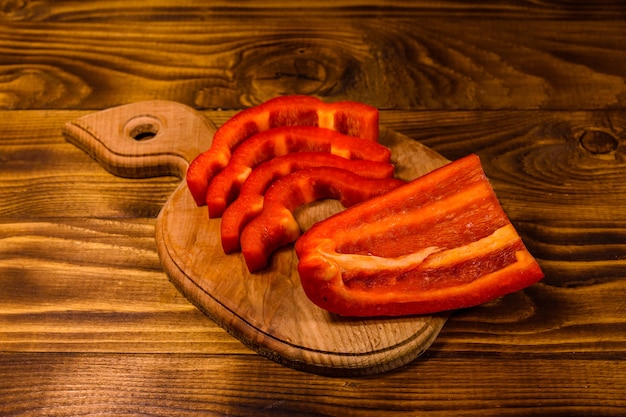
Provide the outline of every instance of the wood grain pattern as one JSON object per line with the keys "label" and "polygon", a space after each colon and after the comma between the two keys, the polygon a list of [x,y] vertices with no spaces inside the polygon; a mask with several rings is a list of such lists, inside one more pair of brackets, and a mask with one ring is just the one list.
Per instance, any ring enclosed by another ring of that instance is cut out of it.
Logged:
{"label": "wood grain pattern", "polygon": [[520,1],[510,0],[480,3],[449,0],[388,0],[384,2],[364,2],[356,0],[304,0],[297,3],[286,3],[278,1],[240,1],[235,4],[227,0],[220,0],[207,3],[201,0],[185,0],[173,4],[167,0],[151,0],[148,7],[142,0],[131,0],[120,3],[114,0],[91,2],[77,2],[70,0],[41,0],[34,2],[23,2],[8,0],[2,0],[2,19],[9,21],[114,21],[161,20],[175,21],[204,20],[224,16],[246,18],[293,15],[300,17],[304,15],[352,17],[377,16],[408,16],[471,17],[490,17],[528,19],[591,19],[618,20],[624,16],[623,4],[616,0],[605,0],[600,3],[572,2],[557,0],[531,1]]}
{"label": "wood grain pattern", "polygon": [[[245,358],[204,355],[134,355],[121,362],[118,357],[104,354],[88,355],[49,355],[9,354],[0,357],[0,372],[13,378],[0,380],[0,389],[10,386],[3,411],[17,415],[32,412],[43,415],[62,404],[64,414],[79,414],[86,409],[105,414],[193,416],[198,415],[256,415],[267,416],[284,415],[307,416],[315,415],[378,416],[387,411],[392,415],[407,416],[422,415],[541,416],[550,415],[585,416],[593,403],[592,415],[619,416],[626,405],[623,398],[625,376],[623,367],[614,374],[598,373],[597,369],[616,369],[612,360],[584,361],[571,356],[562,358],[532,357],[512,361],[505,357],[440,358],[436,356],[418,365],[411,365],[383,378],[332,378],[310,375],[304,380],[298,372],[254,356]],[[559,381],[560,389],[543,391],[540,396],[531,388],[555,379]],[[67,366],[77,370],[72,380],[56,378]],[[38,384],[40,392],[34,392],[27,382]],[[556,377],[547,370],[554,368],[561,370]],[[26,371],[31,377],[28,382],[21,378]],[[464,407],[450,413],[451,406]],[[606,402],[606,397],[615,397],[616,401]],[[35,406],[23,402],[26,397]],[[489,368],[493,372],[479,372]]]}
{"label": "wood grain pattern", "polygon": [[[10,22],[0,27],[0,37],[8,41],[0,51],[0,103],[3,108],[101,109],[155,98],[180,102],[198,108],[239,108],[256,104],[280,94],[312,94],[332,100],[349,99],[363,101],[382,109],[559,109],[619,108],[625,105],[626,35],[620,20],[579,20],[573,25],[567,20],[538,20],[448,19],[418,15],[414,18],[390,17],[384,20],[372,16],[359,19],[306,16],[297,20],[271,16],[241,24],[242,17],[226,17],[212,20],[210,25],[200,20],[172,21],[151,20],[149,32],[141,15],[116,23],[91,22],[88,14],[75,22]],[[156,18],[147,11],[144,19]]]}
{"label": "wood grain pattern", "polygon": [[[301,1],[291,6],[275,1],[146,1],[0,0],[0,353],[0,415],[141,415],[544,416],[624,416],[625,410],[626,313],[624,303],[626,222],[623,167],[625,135],[625,9],[623,1],[543,1],[373,0]],[[381,124],[425,144],[451,160],[477,151],[506,211],[548,275],[539,285],[479,307],[455,312],[425,356],[397,370],[377,377],[331,378],[294,371],[258,356],[205,317],[174,289],[161,268],[153,239],[157,214],[180,182],[178,178],[124,179],[112,175],[61,136],[63,123],[114,105],[154,99],[174,100],[199,109],[218,125],[237,110],[278,93],[311,92],[329,100],[343,98],[360,99],[383,108]]]}

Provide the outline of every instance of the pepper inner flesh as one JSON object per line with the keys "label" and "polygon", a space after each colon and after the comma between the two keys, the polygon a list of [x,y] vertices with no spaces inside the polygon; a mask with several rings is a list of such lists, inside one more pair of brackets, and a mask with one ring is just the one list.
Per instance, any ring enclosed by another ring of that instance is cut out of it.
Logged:
{"label": "pepper inner flesh", "polygon": [[341,244],[325,255],[335,260],[341,270],[345,285],[350,288],[370,291],[380,286],[388,289],[417,291],[450,287],[471,282],[481,276],[498,270],[509,264],[515,263],[516,250],[523,250],[523,245],[515,230],[500,210],[491,210],[495,198],[489,187],[482,183],[477,183],[460,192],[433,201],[419,208],[419,219],[402,209],[394,215],[387,216],[385,222],[368,222],[344,232],[352,234],[353,238],[347,239],[337,236]]}
{"label": "pepper inner flesh", "polygon": [[334,260],[342,271],[344,284],[349,288],[370,291],[383,286],[386,290],[405,291],[430,290],[466,284],[486,274],[497,271],[508,265],[516,262],[516,252],[524,248],[512,225],[508,225],[498,229],[489,236],[463,246],[451,248],[428,247],[410,254],[393,258],[365,255],[334,253],[327,253],[326,258]]}

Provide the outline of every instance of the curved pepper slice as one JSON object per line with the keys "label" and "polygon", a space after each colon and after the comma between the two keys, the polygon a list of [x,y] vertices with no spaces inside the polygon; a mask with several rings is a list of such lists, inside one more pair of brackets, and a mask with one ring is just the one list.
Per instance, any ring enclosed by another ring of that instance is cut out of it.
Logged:
{"label": "curved pepper slice", "polygon": [[225,209],[236,197],[242,184],[253,169],[257,165],[274,157],[294,152],[326,152],[349,159],[364,159],[385,162],[389,162],[391,153],[388,148],[374,141],[366,141],[362,139],[342,134],[332,130],[308,126],[278,127],[254,135],[236,148],[228,164],[222,171],[215,175],[208,188],[206,200],[210,218],[220,217]]}
{"label": "curved pepper slice", "polygon": [[298,269],[304,291],[311,301],[328,311],[348,316],[393,316],[430,313],[474,306],[532,285],[543,277],[540,267],[528,251],[501,207],[475,154],[447,165],[390,192],[348,209],[316,224],[299,238],[295,247],[299,260]]}
{"label": "curved pepper slice", "polygon": [[201,206],[205,204],[207,187],[214,175],[227,165],[233,149],[242,142],[254,134],[280,126],[315,126],[335,130],[344,134],[374,141],[378,141],[378,109],[360,102],[346,101],[326,103],[315,97],[295,95],[278,97],[242,111],[236,114],[222,125],[215,133],[211,147],[194,159],[187,170],[186,179],[188,187],[197,205]]}
{"label": "curved pepper slice", "polygon": [[344,206],[348,207],[378,195],[384,194],[402,185],[404,181],[393,178],[374,179],[362,177],[348,170],[332,167],[318,167],[295,171],[275,181],[266,191],[262,211],[243,229],[240,242],[243,255],[249,271],[254,272],[267,266],[269,257],[275,250],[296,240],[301,233],[300,228],[292,213],[298,206],[317,200],[330,198],[339,200]]}
{"label": "curved pepper slice", "polygon": [[262,211],[264,199],[264,194],[269,186],[278,179],[298,170],[317,167],[329,166],[346,169],[366,178],[389,178],[393,176],[394,166],[389,163],[365,160],[351,160],[328,153],[312,152],[299,152],[277,157],[261,164],[253,170],[242,185],[239,195],[226,209],[222,215],[221,228],[222,245],[225,253],[231,253],[240,249],[240,235],[246,225]]}

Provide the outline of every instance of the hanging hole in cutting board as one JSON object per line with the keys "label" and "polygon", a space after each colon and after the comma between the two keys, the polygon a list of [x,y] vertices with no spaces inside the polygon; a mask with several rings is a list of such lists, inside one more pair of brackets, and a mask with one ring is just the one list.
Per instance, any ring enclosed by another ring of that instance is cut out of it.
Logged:
{"label": "hanging hole in cutting board", "polygon": [[144,142],[155,138],[163,126],[161,122],[158,118],[147,115],[135,117],[128,121],[124,127],[124,131],[127,136],[138,142]]}

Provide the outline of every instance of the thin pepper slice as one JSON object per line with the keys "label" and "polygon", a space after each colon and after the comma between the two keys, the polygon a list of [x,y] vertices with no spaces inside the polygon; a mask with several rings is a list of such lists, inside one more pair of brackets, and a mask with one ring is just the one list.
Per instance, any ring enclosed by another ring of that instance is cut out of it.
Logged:
{"label": "thin pepper slice", "polygon": [[215,133],[211,147],[193,160],[187,170],[186,181],[189,189],[197,205],[205,205],[207,188],[214,175],[223,169],[228,163],[234,148],[254,134],[281,126],[315,126],[335,130],[341,133],[377,142],[379,130],[378,123],[379,117],[377,108],[362,103],[351,101],[343,101],[332,103],[325,103],[319,99],[311,96],[292,95],[273,98],[257,106],[251,107],[236,114],[222,125]]}
{"label": "thin pepper slice", "polygon": [[404,181],[393,178],[373,179],[360,176],[348,170],[334,167],[318,167],[295,171],[275,181],[266,191],[262,211],[244,227],[240,240],[242,253],[249,271],[254,272],[266,267],[270,256],[275,250],[296,240],[301,233],[300,228],[292,212],[299,206],[321,199],[335,199],[340,201],[346,208],[373,197],[384,194],[402,185]]}
{"label": "thin pepper slice", "polygon": [[299,238],[295,246],[299,260],[298,269],[304,292],[313,303],[331,312],[347,316],[394,316],[431,313],[474,306],[527,287],[539,281],[543,276],[540,266],[528,251],[500,205],[476,155],[470,155],[447,165],[394,190],[383,196],[374,198],[317,223]]}
{"label": "thin pepper slice", "polygon": [[389,162],[391,154],[390,149],[374,141],[367,141],[328,129],[308,126],[289,127],[275,128],[253,135],[235,149],[228,164],[222,171],[215,175],[208,188],[206,200],[210,218],[220,217],[226,208],[236,197],[242,184],[257,165],[272,158],[294,152],[325,152],[351,159],[361,159],[385,162]]}
{"label": "thin pepper slice", "polygon": [[257,166],[250,174],[242,185],[238,197],[227,207],[222,216],[221,225],[221,235],[222,245],[225,253],[232,253],[240,249],[240,236],[245,226],[263,210],[264,194],[269,186],[278,179],[298,170],[317,167],[328,166],[345,169],[367,178],[389,178],[393,176],[394,166],[390,163],[366,160],[351,160],[328,153],[314,152],[298,152],[274,158]]}

